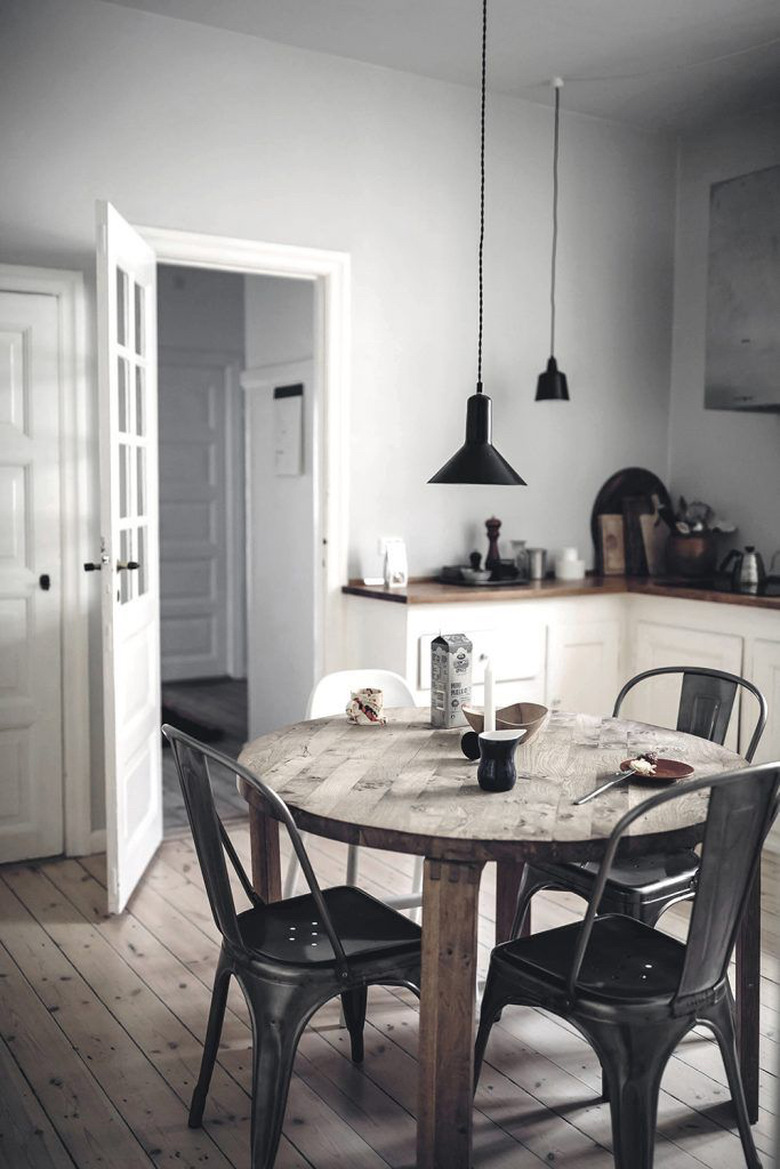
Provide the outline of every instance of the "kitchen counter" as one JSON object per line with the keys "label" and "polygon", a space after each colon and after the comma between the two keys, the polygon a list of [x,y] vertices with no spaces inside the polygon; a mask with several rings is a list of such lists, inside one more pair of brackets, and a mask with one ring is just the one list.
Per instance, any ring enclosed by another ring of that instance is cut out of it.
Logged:
{"label": "kitchen counter", "polygon": [[367,586],[360,581],[352,581],[341,589],[344,594],[406,605],[517,601],[631,593],[653,596],[664,596],[723,604],[780,610],[780,596],[760,596],[713,590],[696,586],[695,581],[685,582],[666,581],[662,578],[640,578],[588,576],[583,580],[569,582],[550,579],[521,586],[500,588],[466,587],[443,583],[431,578],[410,581],[407,587],[390,589],[384,586]]}

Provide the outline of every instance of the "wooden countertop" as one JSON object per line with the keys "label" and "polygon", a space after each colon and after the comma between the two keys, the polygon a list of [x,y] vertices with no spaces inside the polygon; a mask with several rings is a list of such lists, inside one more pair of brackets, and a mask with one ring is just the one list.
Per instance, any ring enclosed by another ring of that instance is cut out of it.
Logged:
{"label": "wooden countertop", "polygon": [[632,593],[653,596],[664,596],[757,608],[768,608],[780,612],[780,596],[759,596],[697,588],[695,582],[676,583],[659,578],[598,577],[589,575],[583,580],[570,582],[551,579],[522,586],[496,589],[444,584],[434,579],[411,580],[407,587],[390,589],[383,586],[366,586],[360,581],[352,581],[341,589],[344,594],[401,604],[433,604],[524,601],[582,596]]}

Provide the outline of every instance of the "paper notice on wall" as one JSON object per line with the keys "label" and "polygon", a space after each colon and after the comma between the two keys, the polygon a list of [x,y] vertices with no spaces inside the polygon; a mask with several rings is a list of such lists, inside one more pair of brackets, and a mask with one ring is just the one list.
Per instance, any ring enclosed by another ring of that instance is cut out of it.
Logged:
{"label": "paper notice on wall", "polygon": [[276,476],[298,476],[303,474],[303,383],[274,387],[274,401],[273,405],[274,419],[273,427],[275,460],[274,467]]}

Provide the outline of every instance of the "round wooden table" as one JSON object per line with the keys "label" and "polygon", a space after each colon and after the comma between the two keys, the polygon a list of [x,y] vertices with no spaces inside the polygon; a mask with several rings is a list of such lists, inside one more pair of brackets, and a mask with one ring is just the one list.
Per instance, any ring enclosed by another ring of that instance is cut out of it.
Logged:
{"label": "round wooden table", "polygon": [[[622,814],[658,789],[658,784],[625,783],[579,808],[572,803],[617,770],[622,760],[648,749],[691,764],[697,777],[746,766],[741,756],[700,738],[628,720],[555,712],[532,742],[517,750],[518,783],[510,793],[485,793],[477,786],[476,765],[465,760],[458,745],[462,731],[433,729],[426,709],[389,710],[387,726],[355,726],[341,716],[299,723],[265,735],[245,746],[239,761],[283,797],[300,829],[340,841],[424,856],[423,919],[423,959],[419,1054],[418,1169],[469,1169],[471,1162],[472,1087],[479,881],[482,868],[487,861],[497,861],[496,941],[507,938],[524,861],[597,859],[613,826]],[[706,793],[665,805],[635,825],[626,846],[639,852],[664,844],[685,847],[700,840],[708,799]],[[239,779],[239,789],[249,803],[254,885],[261,896],[271,901],[281,896],[278,824],[266,816],[258,795]]]}

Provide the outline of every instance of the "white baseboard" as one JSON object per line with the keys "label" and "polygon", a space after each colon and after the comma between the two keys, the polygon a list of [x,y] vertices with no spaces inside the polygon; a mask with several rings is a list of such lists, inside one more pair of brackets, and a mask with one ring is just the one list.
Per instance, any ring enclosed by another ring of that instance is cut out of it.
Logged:
{"label": "white baseboard", "polygon": [[84,855],[89,856],[106,852],[106,829],[94,830],[89,834],[86,851],[79,855]]}

